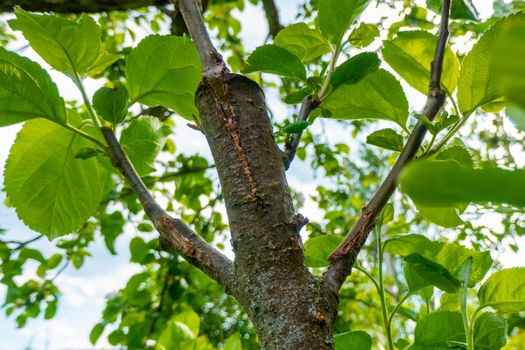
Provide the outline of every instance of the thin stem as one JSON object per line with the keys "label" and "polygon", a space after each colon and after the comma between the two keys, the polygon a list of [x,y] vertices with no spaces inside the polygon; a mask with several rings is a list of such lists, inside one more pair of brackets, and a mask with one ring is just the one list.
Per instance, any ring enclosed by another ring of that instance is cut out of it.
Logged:
{"label": "thin stem", "polygon": [[355,268],[355,269],[361,272],[370,279],[375,286],[379,294],[380,289],[380,286],[378,282],[372,274],[371,274],[362,267],[358,265],[357,265],[353,267]]}
{"label": "thin stem", "polygon": [[376,240],[378,256],[379,282],[379,292],[382,312],[382,316],[386,335],[388,344],[388,350],[394,350],[392,338],[389,325],[389,318],[387,313],[386,300],[385,290],[384,286],[383,265],[383,253],[382,242],[380,230],[380,227],[376,227],[375,231],[376,235]]}
{"label": "thin stem", "polygon": [[415,292],[420,289],[415,289],[417,290],[409,291],[398,301],[398,302],[394,307],[390,314],[388,318],[387,326],[389,330],[390,333],[391,331],[391,327],[393,319],[398,310],[407,299],[415,293]]}
{"label": "thin stem", "polygon": [[[219,66],[223,69],[224,65],[222,58],[213,45],[205,26],[201,11],[196,0],[178,0],[177,3],[181,12],[191,37],[196,45],[202,65],[204,74],[207,75],[208,72],[213,71],[215,67]],[[174,4],[176,0],[169,0]]]}
{"label": "thin stem", "polygon": [[329,65],[327,73],[321,89],[320,90],[317,95],[316,100],[319,103],[323,100],[328,89],[331,77],[335,69],[336,63],[342,48],[342,47],[341,43],[339,43],[333,52],[331,61]]}
{"label": "thin stem", "polygon": [[[292,134],[285,142],[285,146],[283,158],[284,158],[284,164],[285,170],[288,170],[292,162],[295,157],[296,153],[298,147],[303,133],[301,132],[297,134]],[[308,96],[303,99],[296,121],[298,122],[307,120],[311,111],[316,108],[318,104],[313,100],[312,96]]]}
{"label": "thin stem", "polygon": [[97,139],[93,137],[81,130],[67,123],[65,124],[60,124],[63,126],[67,129],[90,141],[96,144],[104,149],[106,149],[107,146],[103,143]]}
{"label": "thin stem", "polygon": [[463,323],[467,344],[467,350],[474,350],[473,336],[471,328],[469,322],[467,306],[467,294],[466,290],[460,289],[458,291],[458,296],[460,300],[461,307],[461,311]]}
{"label": "thin stem", "polygon": [[74,80],[75,83],[79,89],[81,93],[83,100],[83,101],[86,106],[88,113],[93,121],[94,125],[99,128],[103,126],[102,125],[98,117],[93,109],[89,98],[87,95],[82,79],[77,75]]}

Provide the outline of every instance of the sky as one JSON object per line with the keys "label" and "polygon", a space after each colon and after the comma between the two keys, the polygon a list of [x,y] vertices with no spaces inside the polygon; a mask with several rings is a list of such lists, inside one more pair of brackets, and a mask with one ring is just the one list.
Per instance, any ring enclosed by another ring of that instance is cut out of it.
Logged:
{"label": "sky", "polygon": [[[62,294],[56,316],[51,320],[31,319],[23,329],[16,329],[14,319],[6,317],[4,313],[0,313],[0,350],[22,350],[28,345],[37,350],[67,350],[96,349],[89,342],[88,336],[92,326],[100,320],[102,310],[105,304],[105,296],[124,286],[129,277],[141,270],[138,265],[129,262],[128,242],[138,232],[130,225],[116,243],[117,256],[111,256],[100,239],[91,245],[90,250],[92,255],[79,271],[70,266],[56,280]],[[265,42],[267,25],[262,10],[247,3],[247,7],[242,15],[237,16],[243,24],[242,36],[245,40],[245,47],[248,52]],[[198,132],[179,122],[175,139],[179,150],[186,153],[198,152],[211,159],[204,137]],[[289,182],[292,187],[299,188],[306,195],[314,193],[317,185],[307,164],[299,161],[295,161],[289,174]],[[18,220],[15,211],[0,205],[0,226],[9,230],[9,235],[22,241],[36,236]],[[0,128],[0,173],[3,173],[3,168],[10,147],[20,127],[20,125]],[[50,71],[53,80],[57,83],[62,94],[66,100],[80,99],[75,86],[59,72]],[[283,23],[291,23],[296,12],[297,0],[277,0]],[[344,130],[331,121],[326,121],[322,124],[332,142],[349,140]],[[269,93],[267,97],[274,115],[289,116],[291,111],[279,101],[277,95]],[[313,201],[307,200],[303,213],[314,220],[321,218],[320,212]],[[475,0],[474,4],[484,17],[491,13],[491,2],[486,0]],[[502,256],[505,266],[525,265],[523,258],[519,261],[515,255],[505,252]],[[43,251],[45,256],[50,256],[54,251],[53,245],[45,240],[40,240],[33,246]],[[410,89],[404,88],[416,109],[424,104],[424,98]],[[372,21],[383,13],[371,7],[362,17],[362,21]],[[92,93],[104,82],[88,81],[87,88]],[[21,280],[29,279],[35,272],[35,266],[29,266]],[[97,344],[96,350],[110,347],[102,336]],[[27,49],[23,54],[38,62],[43,63],[34,53]],[[24,47],[24,42],[20,41],[11,48]],[[0,287],[0,300],[4,298],[5,290]],[[5,194],[0,191],[0,204],[5,199]],[[0,176],[0,188],[3,180]]]}

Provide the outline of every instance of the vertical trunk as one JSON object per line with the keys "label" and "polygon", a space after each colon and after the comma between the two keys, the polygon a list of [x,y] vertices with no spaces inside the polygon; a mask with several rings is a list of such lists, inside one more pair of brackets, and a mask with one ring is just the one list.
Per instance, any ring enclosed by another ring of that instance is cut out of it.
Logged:
{"label": "vertical trunk", "polygon": [[282,155],[273,138],[272,127],[267,114],[263,92],[255,82],[243,76],[222,72],[216,77],[205,79],[197,92],[196,103],[201,113],[202,127],[211,148],[224,193],[236,259],[235,264],[236,284],[231,291],[245,308],[254,324],[263,349],[333,349],[331,331],[337,308],[337,297],[333,295],[328,304],[323,285],[320,279],[311,275],[305,266],[303,249],[298,230],[304,225],[300,216],[296,216],[285,177]]}

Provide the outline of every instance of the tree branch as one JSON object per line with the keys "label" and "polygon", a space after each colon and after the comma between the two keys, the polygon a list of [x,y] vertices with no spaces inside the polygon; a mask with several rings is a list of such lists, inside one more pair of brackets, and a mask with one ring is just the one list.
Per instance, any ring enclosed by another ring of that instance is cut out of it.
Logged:
{"label": "tree branch", "polygon": [[[288,140],[285,144],[285,148],[283,157],[284,165],[285,170],[288,170],[295,156],[300,140],[302,136],[302,132],[291,135]],[[310,112],[317,107],[317,102],[310,96],[308,96],[303,99],[296,122],[304,121],[308,119]]]}
{"label": "tree branch", "polygon": [[[331,264],[324,276],[326,284],[335,291],[339,290],[346,278],[351,273],[353,265],[370,232],[375,225],[376,218],[386,204],[397,187],[397,179],[401,171],[416,155],[422,143],[426,133],[426,128],[422,123],[418,122],[393,167],[370,202],[364,207],[360,216],[341,244],[334,251],[329,258]],[[441,88],[441,77],[444,54],[448,38],[448,25],[451,0],[443,0],[440,28],[437,47],[431,69],[431,76],[427,100],[422,114],[432,121],[446,101],[446,93]]]}
{"label": "tree branch", "polygon": [[215,48],[209,36],[203,20],[200,5],[197,0],[170,0],[174,3],[176,2],[181,12],[191,37],[195,43],[201,60],[203,72],[203,76],[212,76],[225,70],[226,68],[222,57]]}
{"label": "tree branch", "polygon": [[68,0],[0,0],[0,12],[12,12],[15,5],[17,5],[28,11],[43,12],[72,13],[94,13],[112,11],[124,11],[141,8],[149,6],[164,6],[169,4],[169,0],[92,0],[88,1]]}
{"label": "tree branch", "polygon": [[139,176],[116,138],[110,127],[102,127],[101,130],[110,150],[113,164],[119,169],[131,186],[138,198],[147,215],[151,220],[160,235],[160,241],[161,247],[167,250],[173,250],[179,253],[187,260],[202,270],[218,282],[228,288],[231,286],[232,274],[232,263],[228,258],[212,247],[184,223],[180,220],[169,216],[152,197],[142,180]]}
{"label": "tree branch", "polygon": [[269,30],[269,35],[274,38],[283,27],[280,22],[279,13],[274,0],[262,0],[263,6],[268,24]]}

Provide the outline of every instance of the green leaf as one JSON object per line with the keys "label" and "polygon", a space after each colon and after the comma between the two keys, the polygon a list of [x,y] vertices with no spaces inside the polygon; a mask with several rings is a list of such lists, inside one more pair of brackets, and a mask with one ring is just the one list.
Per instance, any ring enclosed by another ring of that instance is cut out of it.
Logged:
{"label": "green leaf", "polygon": [[308,121],[297,121],[299,122],[294,122],[288,125],[284,128],[284,132],[291,134],[298,134],[304,131],[310,124]]}
{"label": "green leaf", "polygon": [[476,319],[474,331],[474,345],[476,350],[499,350],[506,344],[507,324],[505,319],[493,313],[484,313]]}
{"label": "green leaf", "polygon": [[149,247],[147,243],[140,237],[134,237],[130,242],[129,248],[130,250],[130,256],[131,254],[130,260],[131,262],[135,262],[141,264],[149,253]]}
{"label": "green leaf", "polygon": [[306,71],[304,66],[300,59],[293,53],[279,46],[270,44],[257,47],[255,51],[252,52],[248,59],[248,66],[242,70],[243,73],[262,72],[274,74],[286,77],[297,78],[302,80],[306,80]]}
{"label": "green leaf", "polygon": [[406,262],[404,265],[404,272],[405,280],[406,280],[409,291],[413,291],[421,289],[431,284],[426,281],[426,280],[419,275],[414,266],[410,263]]}
{"label": "green leaf", "polygon": [[[395,71],[413,87],[422,93],[427,94],[429,90],[431,63],[433,61],[437,45],[437,37],[426,31],[408,31],[406,32],[399,32],[397,37],[393,40],[385,41],[382,53],[385,60]],[[457,85],[459,72],[459,63],[457,57],[448,46],[445,52],[442,77],[441,81],[444,88],[450,93],[454,91]]]}
{"label": "green leaf", "polygon": [[83,77],[89,74],[92,69],[99,71],[117,60],[120,56],[108,54],[101,49],[100,34],[100,29],[91,17],[84,15],[80,16],[75,22],[63,17],[48,15],[36,15],[25,11],[18,7],[15,9],[16,19],[10,20],[9,23],[12,29],[21,31],[32,47],[50,66],[76,80],[78,76]]}
{"label": "green leaf", "polygon": [[452,228],[465,224],[459,215],[458,209],[453,207],[428,207],[421,205],[416,204],[419,214],[431,222],[446,228]]}
{"label": "green leaf", "polygon": [[366,143],[380,147],[386,149],[399,152],[403,149],[404,146],[403,137],[394,130],[390,128],[385,128],[387,129],[383,129],[375,131],[371,134],[367,136]]}
{"label": "green leaf", "polygon": [[320,30],[332,43],[336,44],[340,43],[345,32],[363,12],[370,2],[370,0],[319,0],[318,3],[319,12],[318,17]]}
{"label": "green leaf", "polygon": [[305,256],[307,265],[311,267],[325,267],[329,265],[328,257],[341,242],[342,238],[340,236],[332,235],[324,235],[315,237],[308,239],[305,243]]}
{"label": "green leaf", "polygon": [[124,225],[126,223],[122,214],[120,211],[116,211],[107,215],[103,215],[100,220],[100,230],[105,242],[106,246],[110,252],[114,255],[116,254],[114,243],[116,239],[123,231]]}
{"label": "green leaf", "polygon": [[226,341],[222,350],[241,350],[243,349],[241,339],[240,333],[236,332],[231,335]]}
{"label": "green leaf", "polygon": [[461,285],[460,281],[456,278],[443,266],[417,253],[406,256],[405,261],[410,264],[411,264],[417,274],[430,284],[446,292],[451,293],[456,292]]}
{"label": "green leaf", "polygon": [[360,23],[359,27],[355,28],[351,33],[348,40],[351,45],[358,48],[363,48],[371,44],[380,34],[380,32],[376,25],[365,23]]}
{"label": "green leaf", "polygon": [[128,93],[126,88],[123,84],[116,82],[113,88],[103,87],[96,91],[93,97],[93,106],[98,115],[99,115],[105,120],[115,125],[117,125],[123,121],[127,115],[128,105]]}
{"label": "green leaf", "polygon": [[310,61],[323,55],[330,52],[331,48],[330,44],[321,34],[318,30],[310,28],[304,23],[295,23],[281,30],[274,39],[274,44],[287,50],[297,56],[301,61],[306,62]]}
{"label": "green leaf", "polygon": [[[399,235],[384,242],[384,250],[389,253],[405,257],[412,263],[420,265],[420,269],[435,268],[437,272],[447,278],[451,276],[457,281],[461,280],[460,273],[462,267],[469,258],[473,260],[470,278],[469,285],[473,286],[483,278],[492,264],[492,260],[488,252],[481,252],[466,248],[458,244],[432,241],[422,235],[411,234],[407,235]],[[443,268],[448,274],[437,270]],[[424,279],[426,274],[419,273]],[[451,281],[453,285],[457,282]]]}
{"label": "green leaf", "polygon": [[44,313],[44,319],[47,320],[52,319],[55,315],[57,310],[58,302],[55,298],[54,300],[48,302]]}
{"label": "green leaf", "polygon": [[188,310],[174,316],[174,320],[181,323],[186,325],[190,330],[193,333],[194,337],[197,337],[199,333],[200,323],[200,319],[198,314],[197,314],[192,310]]}
{"label": "green leaf", "polygon": [[494,60],[495,70],[494,74],[505,94],[506,100],[525,109],[525,100],[523,97],[525,94],[525,66],[521,58],[525,56],[525,40],[522,39],[525,37],[525,13],[519,12],[508,17],[501,21],[500,25],[501,27],[500,32],[496,41],[496,47],[494,50]]}
{"label": "green leaf", "polygon": [[157,118],[145,116],[133,120],[127,128],[123,131],[120,139],[120,143],[133,164],[139,175],[143,176],[148,174],[155,170],[153,164],[158,154],[162,148],[164,136],[161,131],[161,125]]}
{"label": "green leaf", "polygon": [[79,228],[89,217],[95,213],[101,201],[104,190],[104,184],[107,178],[107,170],[94,158],[84,160],[76,159],[75,155],[78,150],[92,144],[68,130],[47,120],[38,119],[27,122],[19,133],[11,149],[4,173],[6,190],[11,203],[15,207],[19,217],[29,228],[45,234],[50,238],[70,233]]}
{"label": "green leaf", "polygon": [[322,102],[321,107],[327,110],[331,113],[331,117],[337,119],[382,119],[391,120],[404,127],[408,116],[408,103],[401,86],[394,76],[384,70],[380,69],[375,72],[368,75],[362,80],[355,84],[347,84],[340,86],[336,89]]}
{"label": "green leaf", "polygon": [[457,312],[440,311],[429,314],[417,323],[415,331],[415,340],[412,346],[407,349],[412,350],[434,350],[449,349],[449,342],[458,342],[465,343],[466,340],[461,313]]}
{"label": "green leaf", "polygon": [[[450,18],[453,19],[478,20],[477,12],[471,0],[452,0]],[[437,13],[441,13],[441,0],[427,0],[427,5],[429,8]]]}
{"label": "green leaf", "polygon": [[186,119],[193,120],[193,115],[197,116],[198,112],[194,103],[194,96],[201,79],[201,64],[195,47],[192,41],[185,37],[150,35],[141,41],[137,47],[133,49],[127,58],[126,65],[127,86],[131,102],[130,105],[137,102],[153,107],[159,105],[172,109]]}
{"label": "green leaf", "polygon": [[496,100],[503,95],[501,87],[497,82],[494,73],[494,48],[497,44],[498,34],[502,21],[500,21],[487,30],[464,58],[462,62],[458,85],[458,91],[457,96],[459,109],[463,115],[468,115],[475,111],[477,108]]}
{"label": "green leaf", "polygon": [[57,254],[53,254],[47,261],[46,264],[45,264],[48,269],[53,269],[57,267],[61,262],[63,258],[63,255],[56,253]]}
{"label": "green leaf", "polygon": [[378,70],[381,62],[376,53],[364,52],[352,57],[336,68],[330,80],[330,83],[334,89],[344,84],[354,84],[359,82],[369,74]]}
{"label": "green leaf", "polygon": [[489,306],[501,312],[516,312],[525,311],[525,267],[516,268],[506,269],[495,273],[490,276],[481,287],[478,293],[478,297],[480,302],[480,307],[485,307]]}
{"label": "green leaf", "polygon": [[97,342],[98,338],[100,338],[100,337],[104,331],[104,328],[106,328],[106,324],[102,322],[101,323],[97,323],[93,328],[89,334],[89,340],[94,346]]}
{"label": "green leaf", "polygon": [[525,172],[521,170],[513,171],[496,168],[476,169],[463,167],[455,162],[422,160],[413,162],[402,172],[400,178],[401,190],[412,198],[418,204],[431,207],[452,206],[463,203],[486,203],[490,202],[499,203],[506,203],[518,206],[525,206]]}
{"label": "green leaf", "polygon": [[523,131],[525,131],[525,108],[521,108],[520,106],[513,104],[512,104],[506,107],[506,114],[511,120],[514,123],[515,127]]}
{"label": "green leaf", "polygon": [[0,46],[0,126],[4,126],[14,124],[34,118],[46,118],[60,124],[65,124],[67,119],[65,107],[63,99],[59,96],[58,89],[49,76],[47,72],[36,63],[24,57],[8,51]]}
{"label": "green leaf", "polygon": [[372,340],[370,336],[366,332],[362,331],[352,331],[354,332],[349,332],[338,334],[334,336],[334,340],[335,350],[370,350],[372,347]]}

